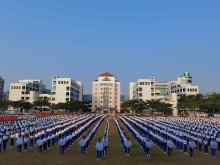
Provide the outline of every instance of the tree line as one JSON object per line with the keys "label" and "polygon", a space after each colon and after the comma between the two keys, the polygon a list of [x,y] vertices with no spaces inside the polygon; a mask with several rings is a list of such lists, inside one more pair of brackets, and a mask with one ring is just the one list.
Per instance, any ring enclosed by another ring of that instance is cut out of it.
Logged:
{"label": "tree line", "polygon": [[16,109],[21,112],[25,111],[27,112],[31,110],[37,110],[41,111],[48,110],[64,110],[70,112],[89,112],[91,111],[90,107],[91,103],[90,102],[80,101],[71,101],[64,103],[52,104],[48,102],[50,101],[43,99],[39,99],[33,103],[22,101],[5,101],[7,100],[0,101],[0,110],[2,111],[7,110],[10,106]]}
{"label": "tree line", "polygon": [[146,101],[138,100],[130,100],[123,103],[122,102],[121,108],[121,112],[123,113],[140,114],[146,112],[148,112],[152,114],[156,112],[161,113],[164,115],[171,115],[172,113],[172,105],[168,103],[164,102],[160,100],[150,100]]}
{"label": "tree line", "polygon": [[147,101],[137,100],[131,100],[127,101],[122,104],[121,109],[122,113],[141,113],[148,112],[153,114],[155,112],[161,113],[165,115],[171,115],[173,110],[173,108],[177,108],[179,115],[186,115],[190,113],[206,113],[210,115],[217,114],[215,113],[220,113],[220,93],[213,93],[211,94],[206,95],[186,96],[181,96],[178,98],[177,107],[173,107],[172,106],[172,105],[168,103],[161,100],[151,100]]}
{"label": "tree line", "polygon": [[214,93],[206,95],[188,96],[184,96],[180,97],[178,101],[177,108],[181,114],[186,114],[190,112],[195,112],[193,113],[200,112],[207,113],[211,115],[218,113],[220,113],[220,93]]}

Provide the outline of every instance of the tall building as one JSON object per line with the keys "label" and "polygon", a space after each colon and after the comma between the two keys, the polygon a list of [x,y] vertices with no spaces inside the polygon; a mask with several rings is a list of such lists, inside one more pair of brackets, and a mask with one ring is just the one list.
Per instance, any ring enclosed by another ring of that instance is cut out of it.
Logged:
{"label": "tall building", "polygon": [[129,98],[130,100],[135,99],[141,100],[145,101],[155,99],[159,99],[163,97],[168,95],[169,88],[168,87],[168,83],[165,83],[157,81],[154,77],[153,79],[139,79],[135,82],[131,82],[129,85]]}
{"label": "tall building", "polygon": [[52,81],[52,85],[50,102],[54,104],[63,103],[65,103],[69,101],[74,101],[74,100],[78,101],[82,101],[83,91],[83,86],[82,82],[79,81],[73,80],[70,78],[65,78],[55,77]]}
{"label": "tall building", "polygon": [[120,112],[120,103],[121,105],[120,96],[121,96],[120,91],[120,83],[116,78],[115,76],[110,73],[106,72],[99,75],[97,80],[93,81],[92,88],[92,110],[95,111],[106,111],[110,112],[111,111],[115,111]]}
{"label": "tall building", "polygon": [[40,94],[44,89],[45,87],[41,80],[19,80],[18,82],[12,83],[10,84],[9,95],[9,101],[23,101],[32,103],[37,100],[38,100]]}
{"label": "tall building", "polygon": [[0,101],[3,99],[4,95],[4,80],[1,76],[0,78]]}

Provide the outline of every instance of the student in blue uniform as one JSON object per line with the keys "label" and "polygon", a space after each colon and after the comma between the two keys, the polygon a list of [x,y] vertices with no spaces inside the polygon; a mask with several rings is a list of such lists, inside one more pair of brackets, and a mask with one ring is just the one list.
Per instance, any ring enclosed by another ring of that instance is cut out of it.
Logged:
{"label": "student in blue uniform", "polygon": [[153,147],[153,142],[149,139],[145,137],[143,141],[143,145],[144,151],[147,156],[147,158],[150,158],[150,151]]}
{"label": "student in blue uniform", "polygon": [[7,148],[8,138],[9,138],[8,135],[4,134],[3,137],[3,152],[5,152]]}
{"label": "student in blue uniform", "polygon": [[23,136],[22,138],[21,134],[19,134],[16,140],[17,152],[22,152],[23,140]]}
{"label": "student in blue uniform", "polygon": [[2,147],[3,141],[2,136],[0,136],[0,152],[2,152]]}
{"label": "student in blue uniform", "polygon": [[125,153],[128,157],[130,155],[130,151],[131,149],[132,143],[129,138],[128,136],[126,140],[125,138],[124,144],[125,148]]}
{"label": "student in blue uniform", "polygon": [[203,141],[204,149],[204,153],[207,154],[208,154],[209,150],[209,145],[207,140],[205,138]]}
{"label": "student in blue uniform", "polygon": [[28,149],[29,139],[28,135],[25,135],[24,140],[24,150],[27,150]]}
{"label": "student in blue uniform", "polygon": [[217,136],[216,141],[218,144],[218,151],[220,151],[220,137],[218,137]]}
{"label": "student in blue uniform", "polygon": [[190,140],[188,145],[189,145],[190,158],[191,157],[193,157],[196,146],[195,142],[192,140]]}
{"label": "student in blue uniform", "polygon": [[85,147],[86,143],[85,145],[85,138],[87,137],[83,136],[80,141],[79,143],[80,145],[80,152],[83,154],[85,154],[86,150],[86,145]]}
{"label": "student in blue uniform", "polygon": [[169,139],[167,142],[167,152],[168,156],[171,156],[172,153],[174,148],[175,148],[175,145],[172,140]]}
{"label": "student in blue uniform", "polygon": [[97,160],[100,160],[102,158],[102,154],[104,150],[104,147],[101,139],[99,138],[96,144],[96,156]]}
{"label": "student in blue uniform", "polygon": [[41,138],[38,138],[36,142],[37,148],[38,146],[38,151],[41,152],[43,152],[43,142]]}
{"label": "student in blue uniform", "polygon": [[108,144],[109,146],[108,136],[106,134],[103,139],[104,151],[104,155],[106,156],[108,152]]}
{"label": "student in blue uniform", "polygon": [[13,146],[15,145],[15,134],[11,134],[10,137],[10,145]]}
{"label": "student in blue uniform", "polygon": [[210,143],[211,153],[212,157],[216,157],[217,150],[218,148],[218,143],[213,139]]}
{"label": "student in blue uniform", "polygon": [[58,142],[60,153],[60,154],[64,154],[65,150],[65,139],[63,135],[62,136],[61,138]]}

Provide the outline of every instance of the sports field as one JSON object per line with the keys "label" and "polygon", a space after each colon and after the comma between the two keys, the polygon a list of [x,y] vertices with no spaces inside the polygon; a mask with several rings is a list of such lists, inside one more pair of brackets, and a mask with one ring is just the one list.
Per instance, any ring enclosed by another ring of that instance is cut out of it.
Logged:
{"label": "sports field", "polygon": [[205,155],[202,153],[197,153],[192,159],[188,155],[181,152],[175,152],[170,158],[157,147],[152,151],[150,161],[144,154],[142,149],[136,141],[132,138],[131,134],[127,132],[130,136],[133,142],[133,144],[130,156],[126,156],[123,152],[118,132],[112,118],[109,118],[110,124],[109,152],[108,156],[101,160],[96,160],[95,145],[97,138],[102,136],[104,134],[105,124],[106,121],[103,122],[99,129],[95,138],[90,145],[86,155],[80,154],[80,151],[78,141],[66,151],[64,155],[59,154],[58,146],[45,153],[40,153],[35,150],[31,150],[27,152],[20,153],[16,152],[16,148],[11,148],[5,153],[0,153],[0,165],[91,165],[95,164],[99,165],[142,165],[146,164],[151,165],[175,165],[173,164],[182,165],[214,165],[220,164],[220,155],[218,155],[216,159],[212,159],[210,155]]}

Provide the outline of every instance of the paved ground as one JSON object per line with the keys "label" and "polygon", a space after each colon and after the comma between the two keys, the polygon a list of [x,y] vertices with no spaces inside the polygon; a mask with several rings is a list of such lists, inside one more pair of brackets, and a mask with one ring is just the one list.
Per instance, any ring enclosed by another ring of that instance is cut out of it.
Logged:
{"label": "paved ground", "polygon": [[[147,160],[140,147],[137,143],[133,140],[134,145],[132,149],[132,153],[130,157],[125,156],[122,151],[122,145],[121,147],[119,136],[115,126],[112,120],[110,120],[110,146],[109,155],[103,160],[97,161],[95,157],[95,144],[97,137],[101,137],[104,133],[104,130],[106,122],[101,125],[96,138],[92,142],[88,150],[88,152],[85,156],[80,154],[78,142],[77,142],[63,155],[58,154],[58,147],[54,148],[48,152],[42,154],[35,151],[31,151],[24,153],[17,153],[14,148],[5,153],[0,153],[0,165],[94,165],[127,165],[146,165],[144,164],[153,165],[211,165],[215,165],[220,164],[220,153],[217,159],[213,159],[209,156],[207,156],[202,153],[196,153],[195,158],[191,158],[187,155],[180,152],[176,152],[172,157],[167,157],[159,148],[155,148],[152,152],[152,156],[151,160]],[[130,137],[132,137],[130,134],[129,132]]]}

